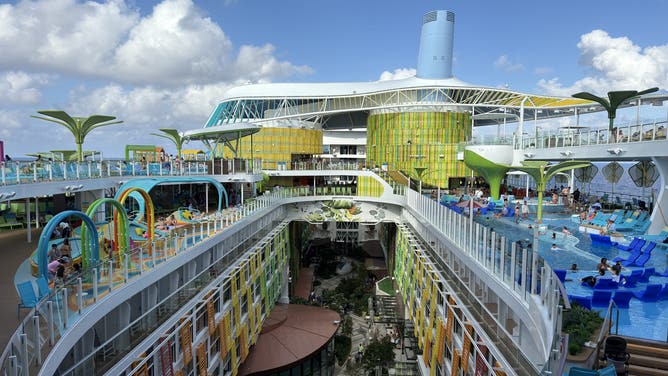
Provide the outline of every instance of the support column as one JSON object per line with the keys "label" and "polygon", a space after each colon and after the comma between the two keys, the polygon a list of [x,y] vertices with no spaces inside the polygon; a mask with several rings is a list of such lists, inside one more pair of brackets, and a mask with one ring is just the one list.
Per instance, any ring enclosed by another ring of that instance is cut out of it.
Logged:
{"label": "support column", "polygon": [[31,244],[31,217],[30,202],[30,198],[26,198],[25,205],[25,210],[27,221],[27,242]]}
{"label": "support column", "polygon": [[286,266],[282,269],[283,276],[282,280],[284,281],[283,285],[281,289],[281,295],[279,299],[279,303],[284,304],[289,304],[290,301],[289,296],[289,284],[292,283],[291,278],[290,276],[289,278],[289,268],[286,262]]}

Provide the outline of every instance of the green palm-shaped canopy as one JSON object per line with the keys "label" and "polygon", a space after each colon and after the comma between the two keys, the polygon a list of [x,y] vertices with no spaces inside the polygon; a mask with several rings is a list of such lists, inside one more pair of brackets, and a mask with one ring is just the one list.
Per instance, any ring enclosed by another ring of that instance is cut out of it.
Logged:
{"label": "green palm-shaped canopy", "polygon": [[580,92],[572,95],[572,97],[593,101],[598,103],[605,108],[608,114],[609,122],[609,131],[612,132],[617,108],[625,101],[630,98],[654,92],[660,90],[656,87],[640,91],[635,90],[613,91],[608,92],[608,99],[602,98],[588,92]]}
{"label": "green palm-shaped canopy", "polygon": [[531,160],[522,162],[523,166],[512,166],[511,169],[522,171],[530,175],[535,181],[538,194],[537,219],[539,223],[542,219],[542,208],[543,192],[545,191],[547,182],[557,173],[573,169],[588,167],[591,163],[587,161],[565,161],[551,165],[546,161],[535,161]]}
{"label": "green palm-shaped canopy", "polygon": [[164,133],[151,133],[151,135],[162,137],[168,139],[174,143],[177,150],[177,155],[181,158],[181,151],[184,143],[185,143],[189,140],[181,135],[177,129],[167,128],[160,128],[159,130]]}
{"label": "green palm-shaped canopy", "polygon": [[67,128],[73,134],[77,148],[78,160],[83,162],[83,156],[82,147],[85,137],[94,129],[109,125],[122,123],[124,121],[113,121],[117,117],[105,115],[92,115],[88,117],[73,117],[61,110],[42,110],[37,112],[46,117],[34,115],[31,117],[59,124]]}

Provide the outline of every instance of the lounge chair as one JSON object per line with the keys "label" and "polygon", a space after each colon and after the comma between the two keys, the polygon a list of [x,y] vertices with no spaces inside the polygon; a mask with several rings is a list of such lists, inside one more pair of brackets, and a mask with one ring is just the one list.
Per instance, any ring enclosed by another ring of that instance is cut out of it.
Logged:
{"label": "lounge chair", "polygon": [[624,251],[631,251],[636,248],[640,249],[644,245],[646,241],[643,239],[637,237],[633,237],[635,238],[627,245],[623,245],[619,244],[618,243],[617,248]]}
{"label": "lounge chair", "polygon": [[648,283],[649,281],[649,277],[655,274],[655,268],[653,267],[649,267],[651,268],[645,268],[639,280],[639,282],[644,283]]}
{"label": "lounge chair", "polygon": [[668,277],[668,266],[662,273],[656,272],[655,273],[656,276]]}
{"label": "lounge chair", "polygon": [[[616,262],[621,261],[623,266],[629,266],[633,264],[633,263],[641,254],[642,253],[640,249],[633,249],[627,258],[615,257],[612,261],[616,263]],[[625,261],[629,265],[624,265]]]}
{"label": "lounge chair", "polygon": [[610,364],[610,365],[602,369],[599,369],[597,373],[598,375],[599,376],[617,376],[618,374],[616,368],[614,364]]}
{"label": "lounge chair", "polygon": [[618,308],[627,308],[629,307],[629,303],[632,297],[634,296],[632,291],[627,290],[618,290],[620,291],[615,291],[615,292],[612,299],[615,303]]}
{"label": "lounge chair", "polygon": [[561,284],[565,283],[566,273],[567,273],[566,270],[564,270],[554,269],[553,271],[561,282],[563,283]]}
{"label": "lounge chair", "polygon": [[570,370],[568,376],[598,376],[598,371],[585,368],[575,367],[574,366],[570,368]]}
{"label": "lounge chair", "polygon": [[612,291],[606,290],[594,290],[594,292],[591,298],[591,306],[608,306],[609,303],[612,298]]}
{"label": "lounge chair", "polygon": [[16,286],[20,297],[21,301],[18,305],[17,312],[17,317],[20,321],[20,308],[34,308],[39,300],[36,295],[31,281],[27,281],[22,283],[21,283]]}
{"label": "lounge chair", "polygon": [[39,296],[39,300],[47,296],[51,293],[51,290],[46,279],[43,277],[41,277],[36,280],[38,288]]}
{"label": "lounge chair", "polygon": [[654,302],[658,300],[660,294],[663,287],[661,284],[648,284],[645,290],[636,292],[634,292],[635,297],[642,301],[649,302]]}
{"label": "lounge chair", "polygon": [[659,299],[662,300],[668,300],[668,283],[666,283],[659,294]]}
{"label": "lounge chair", "polygon": [[581,306],[588,309],[591,309],[592,305],[592,300],[591,296],[568,295],[569,301],[572,303],[576,303]]}
{"label": "lounge chair", "polygon": [[618,287],[618,282],[613,281],[611,278],[598,278],[594,287],[595,290],[604,290],[617,289]]}
{"label": "lounge chair", "polygon": [[643,271],[638,269],[632,271],[631,275],[622,277],[625,278],[625,282],[624,286],[630,288],[635,287],[635,285],[639,282],[641,277],[642,277]]}
{"label": "lounge chair", "polygon": [[641,255],[634,261],[629,265],[625,265],[623,261],[622,264],[624,266],[628,266],[633,265],[643,267],[651,257],[651,253],[657,244],[653,242],[649,242],[649,243],[643,250]]}

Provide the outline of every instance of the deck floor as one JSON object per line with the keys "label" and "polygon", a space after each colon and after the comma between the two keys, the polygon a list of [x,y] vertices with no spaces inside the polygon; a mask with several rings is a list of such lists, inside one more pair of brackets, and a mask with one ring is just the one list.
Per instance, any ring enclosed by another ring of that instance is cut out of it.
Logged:
{"label": "deck floor", "polygon": [[[0,349],[4,349],[13,333],[15,332],[19,324],[17,317],[16,311],[19,300],[18,294],[14,283],[16,272],[19,267],[32,253],[36,248],[38,243],[42,228],[38,229],[32,228],[32,243],[27,242],[27,229],[6,230],[0,231],[0,306],[5,307],[0,310]],[[24,315],[28,313],[28,309],[24,309],[20,312]]]}

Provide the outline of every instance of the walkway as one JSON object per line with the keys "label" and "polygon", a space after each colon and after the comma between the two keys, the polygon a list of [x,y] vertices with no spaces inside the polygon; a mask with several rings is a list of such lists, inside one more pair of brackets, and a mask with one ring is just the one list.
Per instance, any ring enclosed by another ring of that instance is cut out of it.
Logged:
{"label": "walkway", "polygon": [[[38,239],[41,233],[41,229],[32,229],[32,235],[33,243],[26,243],[27,229],[20,230],[10,230],[0,231],[0,259],[2,260],[0,270],[0,305],[6,309],[0,309],[0,348],[5,348],[9,340],[19,325],[19,319],[17,321],[16,308],[19,302],[18,294],[14,282],[16,272],[20,265],[30,256],[37,246]],[[26,310],[21,311],[25,314]]]}

